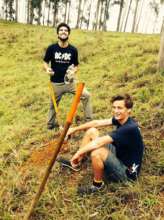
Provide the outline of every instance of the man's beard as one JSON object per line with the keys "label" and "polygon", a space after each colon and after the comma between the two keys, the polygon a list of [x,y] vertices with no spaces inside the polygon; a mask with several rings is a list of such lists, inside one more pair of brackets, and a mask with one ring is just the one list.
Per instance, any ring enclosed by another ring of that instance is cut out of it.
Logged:
{"label": "man's beard", "polygon": [[68,37],[64,38],[64,39],[59,37],[58,35],[58,40],[59,38],[62,42],[66,42],[68,39]]}

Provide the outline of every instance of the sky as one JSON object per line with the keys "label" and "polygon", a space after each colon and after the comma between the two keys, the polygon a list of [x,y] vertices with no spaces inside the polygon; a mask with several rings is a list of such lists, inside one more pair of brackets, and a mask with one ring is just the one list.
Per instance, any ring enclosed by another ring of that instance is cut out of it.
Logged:
{"label": "sky", "polygon": [[[152,33],[160,33],[163,19],[164,19],[164,5],[159,7],[159,15],[157,19],[155,15],[155,14],[151,8],[149,3],[153,1],[153,0],[140,0],[139,5],[138,15],[141,13],[141,19],[139,25],[138,32],[151,34]],[[116,6],[112,6],[109,12],[110,16],[110,18],[107,24],[107,26],[109,31],[114,31],[116,30],[118,14],[119,12],[119,5],[114,5]],[[19,0],[19,13],[18,18],[19,16],[19,22],[24,23],[25,23],[27,18],[26,13],[26,5],[25,0]],[[74,0],[72,0],[71,7],[71,14],[73,18],[71,16],[71,21],[70,25],[71,27],[75,27],[76,23],[77,13],[78,1]],[[135,1],[133,0],[132,9],[129,15],[129,17],[126,32],[131,32],[133,20],[135,4]],[[95,18],[95,13],[97,0],[91,0],[92,2],[92,8],[91,21],[89,27],[90,31],[92,28],[92,24]],[[3,5],[3,0],[0,0],[0,18],[3,18],[4,14],[2,7]],[[127,14],[126,5],[127,3],[128,5],[130,0],[125,0],[126,3],[122,14],[123,16]],[[84,9],[84,14],[88,13],[86,9],[89,5],[90,1],[87,1],[86,7]],[[142,13],[140,11],[141,7],[142,3],[143,4],[143,8]],[[82,28],[86,29],[86,27],[83,23]],[[159,0],[155,0],[155,1],[159,3],[161,1]],[[52,19],[52,14],[51,17]]]}

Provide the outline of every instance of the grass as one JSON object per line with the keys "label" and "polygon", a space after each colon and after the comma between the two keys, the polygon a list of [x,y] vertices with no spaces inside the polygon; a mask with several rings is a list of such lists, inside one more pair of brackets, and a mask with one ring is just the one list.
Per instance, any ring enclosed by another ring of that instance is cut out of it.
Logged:
{"label": "grass", "polygon": [[[80,67],[78,75],[79,81],[84,81],[88,89],[92,94],[92,100],[94,112],[94,118],[105,118],[110,117],[110,98],[117,93],[129,92],[133,96],[135,103],[133,115],[141,126],[145,144],[145,151],[142,171],[139,181],[134,184],[130,183],[126,185],[113,183],[108,184],[104,193],[82,198],[77,196],[76,189],[78,184],[85,184],[91,181],[92,176],[90,164],[84,166],[80,173],[73,174],[69,171],[63,170],[55,163],[44,192],[34,212],[32,220],[61,220],[66,219],[70,220],[81,219],[112,220],[162,220],[164,216],[163,206],[164,206],[163,178],[164,170],[164,156],[163,127],[164,109],[163,75],[157,71],[156,65],[158,57],[159,42],[160,36],[109,32],[90,32],[79,30],[73,30],[71,36],[71,42],[78,47],[80,54]],[[0,96],[0,209],[0,219],[6,220],[17,219],[22,219],[28,209],[52,152],[54,148],[47,148],[46,143],[54,138],[54,132],[47,131],[46,126],[47,115],[49,107],[48,78],[42,69],[42,60],[46,47],[57,39],[54,30],[48,27],[25,25],[0,21],[0,73],[1,77],[0,84],[1,89]],[[60,153],[69,158],[77,150],[82,136],[76,135]],[[64,123],[73,96],[65,95],[60,104],[60,121]],[[81,103],[77,114],[83,117]],[[43,154],[41,159],[35,158],[31,157]],[[108,131],[104,129],[102,133]]]}

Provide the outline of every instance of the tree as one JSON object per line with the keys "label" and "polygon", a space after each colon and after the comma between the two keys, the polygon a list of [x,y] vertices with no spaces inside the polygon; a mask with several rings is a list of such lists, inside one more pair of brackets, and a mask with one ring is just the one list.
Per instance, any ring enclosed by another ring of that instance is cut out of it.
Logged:
{"label": "tree", "polygon": [[47,0],[46,3],[48,8],[48,12],[47,23],[48,27],[50,23],[51,23],[50,18],[51,4],[51,0]]}
{"label": "tree", "polygon": [[135,28],[135,32],[138,32],[138,28],[140,23],[142,13],[144,2],[146,0],[143,0],[142,3],[139,16],[137,24]]}
{"label": "tree", "polygon": [[138,9],[138,5],[140,0],[136,0],[136,4],[134,14],[133,20],[132,31],[130,32],[134,33],[135,28],[136,24],[137,14]]}
{"label": "tree", "polygon": [[120,29],[120,24],[122,13],[122,12],[124,5],[124,0],[119,0],[121,1],[117,1],[117,5],[118,3],[120,5],[118,18],[117,21],[117,26],[116,31],[118,32]]}
{"label": "tree", "polygon": [[94,30],[98,30],[99,18],[99,16],[100,12],[99,14],[101,4],[101,0],[98,0],[97,3],[97,5],[95,15],[95,19]]}
{"label": "tree", "polygon": [[34,10],[32,2],[34,0],[27,0],[27,23],[28,23],[32,24],[33,22],[34,14]]}
{"label": "tree", "polygon": [[92,4],[93,0],[91,0],[88,8],[88,14],[87,25],[87,29],[89,29],[90,19],[91,14]]}
{"label": "tree", "polygon": [[152,8],[155,15],[154,25],[153,29],[153,33],[154,33],[156,24],[157,22],[158,17],[159,13],[159,5],[156,1],[155,3],[155,0],[153,0],[153,1],[149,3],[151,7]]}
{"label": "tree", "polygon": [[109,18],[109,10],[110,0],[105,0],[105,8],[104,17],[103,21],[104,19],[103,24],[103,30],[106,31],[107,29],[107,21]]}
{"label": "tree", "polygon": [[60,0],[51,0],[51,1],[53,4],[53,27],[57,27],[56,26],[58,22],[57,17],[59,4]]}
{"label": "tree", "polygon": [[[160,45],[159,56],[158,67],[160,71],[164,71],[164,18],[163,20],[162,29],[161,34],[161,38]],[[163,4],[164,4],[164,0],[161,0],[160,3]]]}
{"label": "tree", "polygon": [[81,12],[82,0],[79,0],[78,10],[78,14],[77,19],[76,28],[79,28],[80,26],[80,22]]}
{"label": "tree", "polygon": [[15,16],[15,20],[17,23],[18,19],[18,0],[16,0],[15,5],[16,3]]}
{"label": "tree", "polygon": [[104,4],[104,0],[101,0],[100,3],[101,3],[100,6],[100,10],[99,21],[98,30],[101,30],[102,28],[103,23],[102,18],[104,13],[105,13],[103,5]]}
{"label": "tree", "polygon": [[14,16],[13,16],[15,12],[15,9],[14,11],[13,6],[14,0],[6,0],[4,1],[5,7],[5,13],[6,17],[5,15],[6,20],[8,19],[11,20],[9,21],[14,20]]}
{"label": "tree", "polygon": [[127,14],[124,27],[123,32],[127,31],[126,30],[127,23],[128,21],[129,15],[131,8],[132,0],[130,0],[130,1]]}

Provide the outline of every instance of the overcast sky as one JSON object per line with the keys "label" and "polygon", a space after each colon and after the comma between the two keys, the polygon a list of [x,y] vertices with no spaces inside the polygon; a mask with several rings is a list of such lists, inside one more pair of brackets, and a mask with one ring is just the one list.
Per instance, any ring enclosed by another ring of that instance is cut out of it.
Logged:
{"label": "overcast sky", "polygon": [[[164,19],[164,5],[159,7],[159,15],[156,21],[155,23],[155,21],[156,17],[154,12],[150,6],[150,2],[154,1],[152,0],[140,0],[139,6],[138,9],[138,15],[140,15],[140,10],[143,3],[143,9],[141,14],[141,18],[139,26],[139,32],[144,33],[160,33],[163,17]],[[110,18],[108,24],[107,22],[108,30],[114,31],[116,30],[118,14],[119,12],[119,7],[120,6],[116,5],[110,8]],[[19,16],[19,22],[25,23],[27,18],[26,13],[26,1],[24,0],[19,0],[19,13],[18,18]],[[71,3],[71,16],[72,14],[70,26],[75,28],[77,13],[78,1],[74,0],[72,0]],[[132,8],[131,12],[130,12],[126,31],[131,33],[133,18],[135,5],[135,1],[134,0],[131,8]],[[89,27],[90,30],[92,28],[92,24],[95,19],[95,13],[97,0],[92,0],[92,8],[91,21]],[[2,18],[4,17],[4,13],[2,9],[3,4],[4,0],[0,0],[0,17]],[[126,5],[125,6],[122,15],[123,16],[127,14]],[[84,9],[84,15],[87,11],[86,8],[90,1],[87,1],[86,7]],[[128,4],[130,0],[126,0],[125,3]],[[156,0],[156,2],[160,3],[160,0]],[[85,28],[85,24],[83,24],[82,28]]]}

